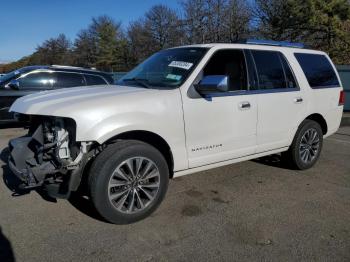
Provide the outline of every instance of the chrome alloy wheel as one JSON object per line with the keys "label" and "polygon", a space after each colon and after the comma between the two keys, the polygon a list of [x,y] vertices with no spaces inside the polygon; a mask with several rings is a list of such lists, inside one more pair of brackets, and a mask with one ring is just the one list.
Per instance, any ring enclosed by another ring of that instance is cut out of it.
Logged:
{"label": "chrome alloy wheel", "polygon": [[318,133],[316,129],[315,128],[311,128],[307,130],[306,130],[301,139],[299,150],[300,159],[305,163],[309,163],[313,161],[317,156],[319,150],[320,144],[320,138]]}
{"label": "chrome alloy wheel", "polygon": [[160,184],[160,174],[157,166],[150,159],[143,157],[133,157],[122,162],[114,171],[109,181],[108,188],[108,194],[110,202],[114,208],[120,212],[128,214],[140,212],[152,203],[158,192]]}

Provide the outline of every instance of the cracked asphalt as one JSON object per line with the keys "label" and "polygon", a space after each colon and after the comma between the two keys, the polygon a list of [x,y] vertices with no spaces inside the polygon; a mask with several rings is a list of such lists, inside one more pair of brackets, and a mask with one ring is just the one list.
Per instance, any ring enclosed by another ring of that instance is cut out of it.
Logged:
{"label": "cracked asphalt", "polygon": [[350,261],[350,127],[343,127],[336,134],[325,140],[321,158],[315,167],[306,171],[295,171],[284,168],[276,156],[236,164],[175,179],[170,182],[168,193],[160,208],[150,217],[138,223],[124,226],[113,225],[102,221],[93,209],[86,198],[75,197],[70,200],[49,201],[36,192],[18,196],[12,190],[13,179],[4,161],[7,156],[7,139],[24,134],[22,129],[0,129],[0,150],[1,154],[0,185],[0,261],[198,261]]}

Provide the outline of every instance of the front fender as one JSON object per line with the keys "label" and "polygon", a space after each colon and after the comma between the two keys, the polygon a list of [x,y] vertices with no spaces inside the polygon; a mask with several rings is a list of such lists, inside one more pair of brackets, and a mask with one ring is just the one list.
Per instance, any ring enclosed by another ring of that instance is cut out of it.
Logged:
{"label": "front fender", "polygon": [[153,133],[163,138],[168,144],[172,153],[174,161],[174,171],[188,169],[188,163],[186,146],[185,142],[184,125],[181,111],[173,110],[169,110],[168,114],[164,114],[164,112],[157,114],[153,114],[146,112],[126,112],[113,115],[99,121],[93,121],[93,125],[88,119],[80,118],[76,120],[77,124],[76,141],[95,141],[102,144],[112,138],[124,133],[132,131],[145,131]]}

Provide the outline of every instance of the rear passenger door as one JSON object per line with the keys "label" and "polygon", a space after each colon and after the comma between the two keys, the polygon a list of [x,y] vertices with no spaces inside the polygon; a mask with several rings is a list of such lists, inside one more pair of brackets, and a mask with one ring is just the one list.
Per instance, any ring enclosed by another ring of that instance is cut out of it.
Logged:
{"label": "rear passenger door", "polygon": [[54,88],[58,89],[61,88],[65,88],[81,86],[85,86],[85,82],[83,77],[82,74],[78,73],[70,72],[55,72],[56,78],[57,80],[54,85]]}
{"label": "rear passenger door", "polygon": [[257,82],[255,86],[259,95],[257,96],[258,110],[257,137],[257,153],[289,146],[298,127],[299,122],[305,109],[305,102],[301,91],[296,81],[292,70],[286,58],[282,53],[277,51],[255,50],[250,51],[252,60],[254,61],[257,75]]}

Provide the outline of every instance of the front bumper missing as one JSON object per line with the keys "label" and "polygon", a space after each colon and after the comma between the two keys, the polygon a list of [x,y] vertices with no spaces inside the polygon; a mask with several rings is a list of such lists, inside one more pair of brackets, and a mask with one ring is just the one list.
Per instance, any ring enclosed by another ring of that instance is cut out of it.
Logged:
{"label": "front bumper missing", "polygon": [[21,181],[19,188],[29,190],[41,187],[47,192],[49,196],[56,198],[68,198],[71,191],[76,191],[80,184],[83,170],[91,153],[87,154],[87,143],[83,143],[79,153],[74,161],[69,162],[65,160],[59,159],[59,155],[57,151],[56,142],[48,143],[44,144],[43,128],[40,124],[33,134],[13,139],[9,141],[9,148],[10,154],[8,160],[8,165],[13,174]]}
{"label": "front bumper missing", "polygon": [[[48,195],[54,198],[68,198],[70,194],[69,184],[68,181],[60,180],[59,182],[54,177],[54,175],[59,174],[59,170],[50,162],[46,161],[37,162],[39,157],[40,158],[40,148],[37,148],[39,151],[33,151],[33,137],[22,137],[10,140],[9,145],[10,155],[8,161],[8,165],[13,174],[22,182],[18,187],[23,190],[32,190],[42,188],[46,191]],[[68,179],[71,177],[67,176],[65,177]]]}
{"label": "front bumper missing", "polygon": [[42,186],[46,178],[50,175],[54,174],[58,172],[57,166],[55,166],[53,161],[44,160],[43,154],[45,147],[43,140],[43,128],[41,124],[38,127],[32,135],[33,136],[25,136],[13,139],[9,141],[9,147],[10,155],[8,161],[9,167],[15,176],[17,176],[23,183],[19,186],[24,189],[31,189]]}
{"label": "front bumper missing", "polygon": [[34,152],[29,148],[29,144],[33,137],[21,137],[14,139],[10,140],[9,145],[10,155],[8,160],[8,164],[10,169],[17,178],[23,182],[19,187],[26,189],[30,189],[41,186],[43,183],[38,181],[33,174],[26,161],[28,159],[34,158]]}

